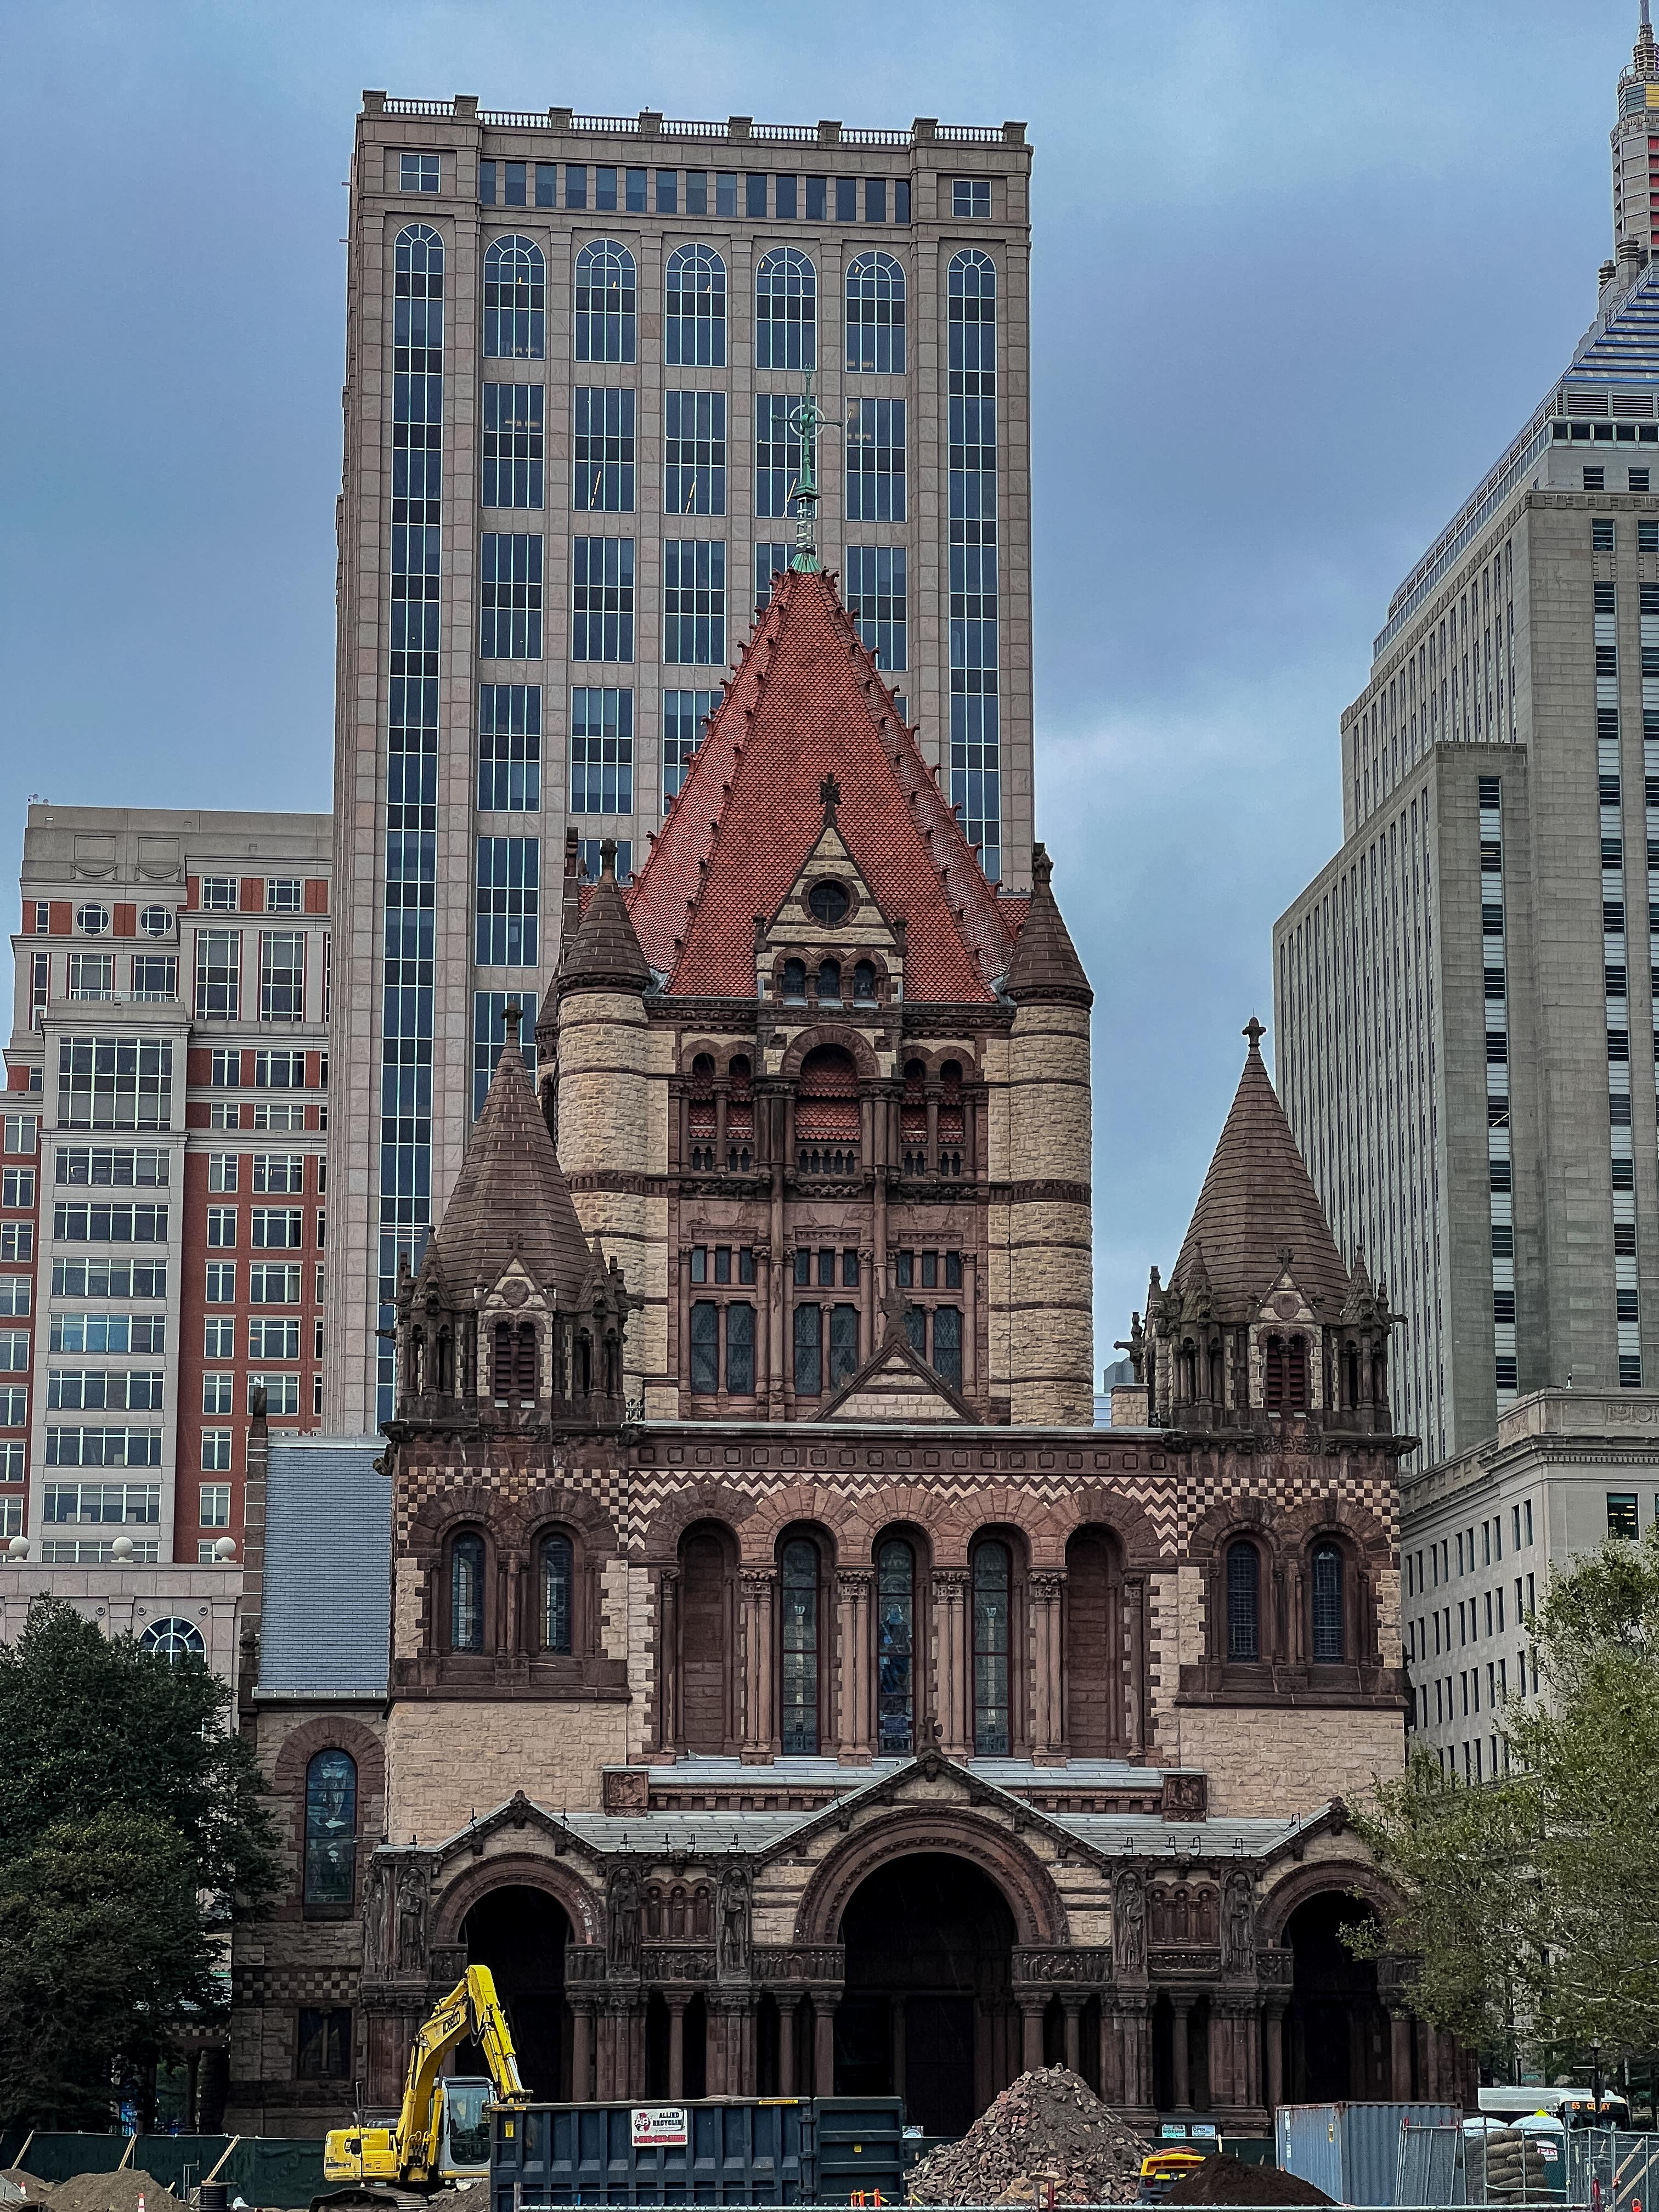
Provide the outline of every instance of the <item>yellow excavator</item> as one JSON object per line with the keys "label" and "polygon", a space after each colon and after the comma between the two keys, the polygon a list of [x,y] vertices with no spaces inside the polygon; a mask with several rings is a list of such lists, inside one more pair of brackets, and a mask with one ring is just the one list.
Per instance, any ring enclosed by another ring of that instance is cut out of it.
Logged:
{"label": "yellow excavator", "polygon": [[[386,2208],[387,2212],[414,2212],[441,2188],[468,2185],[488,2176],[491,2146],[490,2104],[526,2102],[511,2035],[489,1968],[474,1965],[417,2030],[410,2051],[401,2108],[395,2124],[331,2130],[325,2144],[325,2176],[332,2187],[313,2200],[313,2210],[355,2206]],[[448,2053],[468,2035],[479,2043],[489,2078],[442,2076],[440,2069]]]}

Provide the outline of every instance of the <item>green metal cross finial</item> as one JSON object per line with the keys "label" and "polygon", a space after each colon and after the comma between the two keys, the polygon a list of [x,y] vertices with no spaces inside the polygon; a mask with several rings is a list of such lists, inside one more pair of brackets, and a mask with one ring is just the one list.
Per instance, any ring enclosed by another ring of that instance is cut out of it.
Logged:
{"label": "green metal cross finial", "polygon": [[823,568],[815,544],[815,514],[819,495],[816,482],[816,445],[817,434],[826,418],[812,396],[812,377],[809,371],[804,398],[790,410],[788,421],[799,441],[798,477],[788,495],[796,520],[796,549],[790,565],[794,571],[816,574]]}

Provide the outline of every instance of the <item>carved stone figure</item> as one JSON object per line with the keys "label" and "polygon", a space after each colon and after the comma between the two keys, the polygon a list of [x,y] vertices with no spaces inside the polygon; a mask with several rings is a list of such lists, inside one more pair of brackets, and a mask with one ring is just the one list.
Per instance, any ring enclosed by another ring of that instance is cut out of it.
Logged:
{"label": "carved stone figure", "polygon": [[1253,1900],[1251,1878],[1240,1869],[1229,1875],[1225,1887],[1222,1920],[1222,1961],[1224,1972],[1242,1973],[1249,1971],[1254,1954]]}
{"label": "carved stone figure", "polygon": [[626,1973],[638,1971],[640,1930],[640,1890],[636,1876],[625,1866],[612,1873],[608,1890],[609,1958],[611,1969]]}
{"label": "carved stone figure", "polygon": [[722,1975],[738,1975],[747,1972],[749,1955],[749,1903],[746,1879],[741,1868],[727,1867],[720,1880],[718,1905],[718,1935],[719,1969]]}
{"label": "carved stone figure", "polygon": [[368,1858],[363,1910],[363,1948],[365,1977],[380,1978],[392,1972],[395,1942],[392,1927],[392,1869],[389,1862],[375,1853]]}
{"label": "carved stone figure", "polygon": [[1146,1906],[1140,1875],[1132,1869],[1119,1873],[1115,1890],[1113,1926],[1115,1961],[1119,1974],[1138,1975],[1144,1971],[1146,1960]]}
{"label": "carved stone figure", "polygon": [[424,1973],[427,1965],[427,1869],[423,1861],[406,1860],[399,1874],[397,1912],[397,1971],[400,1973]]}

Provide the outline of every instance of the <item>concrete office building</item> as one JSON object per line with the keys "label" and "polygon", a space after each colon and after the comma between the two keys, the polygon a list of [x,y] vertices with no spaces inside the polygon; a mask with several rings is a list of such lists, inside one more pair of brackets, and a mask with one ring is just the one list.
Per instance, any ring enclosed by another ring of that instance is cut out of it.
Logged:
{"label": "concrete office building", "polygon": [[417,1256],[455,1177],[501,1042],[509,997],[533,1017],[555,962],[566,826],[596,878],[599,841],[614,836],[625,879],[677,792],[757,601],[787,556],[799,450],[791,420],[811,374],[820,409],[818,542],[852,615],[992,878],[1022,890],[1032,836],[1028,438],[1028,179],[1024,127],[880,130],[619,118],[480,111],[476,100],[405,100],[368,93],[359,120],[352,179],[337,755],[337,879],[344,921],[336,1060],[342,1079],[331,1427],[368,1428],[392,1410],[391,1297],[400,1255]]}
{"label": "concrete office building", "polygon": [[1656,1152],[1653,981],[1659,973],[1659,266],[1650,268],[1645,185],[1637,228],[1635,173],[1659,161],[1659,69],[1646,26],[1621,89],[1614,143],[1618,258],[1603,265],[1597,317],[1535,413],[1397,590],[1375,645],[1370,682],[1341,720],[1344,847],[1275,925],[1278,1085],[1303,1152],[1345,1252],[1364,1244],[1405,1323],[1398,1341],[1395,1405],[1401,1425],[1420,1438],[1420,1468],[1471,1450],[1522,1395],[1557,1386],[1611,1394],[1659,1384],[1659,1155]]}
{"label": "concrete office building", "polygon": [[35,1568],[225,1565],[241,1540],[246,1424],[258,1390],[276,1429],[318,1426],[321,1400],[331,824],[327,816],[33,805],[26,828],[0,1184],[0,1538],[22,1539]]}

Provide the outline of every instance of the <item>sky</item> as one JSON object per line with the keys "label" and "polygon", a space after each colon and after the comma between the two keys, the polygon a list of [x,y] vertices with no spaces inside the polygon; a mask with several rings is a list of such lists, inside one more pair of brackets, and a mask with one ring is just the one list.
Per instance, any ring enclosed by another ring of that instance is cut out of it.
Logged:
{"label": "sky", "polygon": [[831,9],[539,0],[0,0],[0,856],[14,884],[26,802],[326,809],[331,780],[335,501],[339,481],[346,177],[361,88],[421,97],[473,92],[485,106],[856,124],[1025,121],[1035,149],[1032,341],[1037,817],[1062,904],[1095,986],[1097,1354],[1108,1360],[1155,1263],[1171,1265],[1236,1082],[1250,1012],[1271,1019],[1271,924],[1340,844],[1339,714],[1363,687],[1389,592],[1544,393],[1594,313],[1597,264],[1611,251],[1608,136],[1638,0],[1096,0],[1096,4],[842,0]]}

